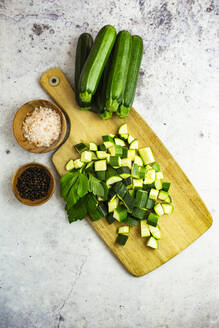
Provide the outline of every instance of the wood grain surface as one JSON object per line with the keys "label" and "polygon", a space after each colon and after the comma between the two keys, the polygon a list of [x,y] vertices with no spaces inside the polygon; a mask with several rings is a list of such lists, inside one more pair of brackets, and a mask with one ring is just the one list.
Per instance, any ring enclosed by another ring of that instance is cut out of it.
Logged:
{"label": "wood grain surface", "polygon": [[[94,222],[88,220],[107,245],[131,274],[135,276],[141,276],[155,269],[169,260],[192,243],[210,227],[212,223],[211,215],[195,189],[174,159],[153,131],[136,111],[132,109],[130,115],[126,120],[122,120],[115,116],[111,120],[103,121],[94,113],[80,110],[76,103],[74,93],[69,83],[61,70],[57,68],[53,68],[42,75],[40,82],[42,86],[56,102],[68,115],[70,123],[70,132],[67,140],[53,155],[52,160],[59,174],[62,175],[66,173],[64,167],[65,163],[71,158],[78,158],[78,154],[74,149],[73,145],[83,141],[87,142],[92,141],[98,143],[102,142],[101,136],[112,133],[115,134],[119,126],[126,121],[128,125],[129,132],[139,139],[139,147],[151,146],[156,159],[159,163],[164,174],[165,180],[171,182],[171,186],[170,193],[173,199],[174,209],[174,213],[169,216],[164,216],[160,218],[159,223],[161,230],[161,237],[158,250],[152,250],[146,246],[146,238],[141,238],[140,235],[139,227],[132,227],[127,244],[123,247],[115,243],[119,223],[109,225],[105,219]],[[51,86],[49,82],[50,76],[58,76],[60,83],[56,86]]]}

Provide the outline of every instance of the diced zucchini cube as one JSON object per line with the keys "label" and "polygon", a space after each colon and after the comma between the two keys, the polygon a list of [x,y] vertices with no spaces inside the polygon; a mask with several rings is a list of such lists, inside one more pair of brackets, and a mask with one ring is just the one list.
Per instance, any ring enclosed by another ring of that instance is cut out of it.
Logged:
{"label": "diced zucchini cube", "polygon": [[97,151],[97,147],[96,143],[92,142],[90,142],[89,145],[89,150],[93,151]]}
{"label": "diced zucchini cube", "polygon": [[158,203],[154,206],[154,210],[157,215],[160,216],[164,215],[164,210],[161,204],[159,203]]}
{"label": "diced zucchini cube", "polygon": [[66,163],[65,168],[67,171],[72,171],[70,170],[74,169],[74,163],[73,159],[71,159]]}
{"label": "diced zucchini cube", "polygon": [[99,160],[94,163],[95,167],[95,171],[106,171],[107,169],[107,165],[106,160]]}
{"label": "diced zucchini cube", "polygon": [[158,196],[159,192],[159,191],[153,188],[150,190],[149,197],[151,199],[156,200]]}
{"label": "diced zucchini cube", "polygon": [[106,159],[108,156],[108,154],[104,151],[97,151],[96,154],[98,159]]}
{"label": "diced zucchini cube", "polygon": [[141,179],[133,179],[133,189],[142,189],[143,185],[143,180]]}
{"label": "diced zucchini cube", "polygon": [[128,236],[127,235],[119,234],[118,235],[116,241],[116,243],[121,244],[119,245],[124,246],[126,243],[128,239]]}
{"label": "diced zucchini cube", "polygon": [[109,159],[109,164],[113,167],[117,167],[121,166],[121,158],[118,156],[110,156]]}
{"label": "diced zucchini cube", "polygon": [[161,190],[160,190],[158,195],[158,199],[165,201],[168,197],[168,192]]}
{"label": "diced zucchini cube", "polygon": [[88,151],[85,151],[81,153],[81,162],[85,162],[85,163],[93,161],[92,160],[92,152]]}
{"label": "diced zucchini cube", "polygon": [[158,241],[152,236],[148,239],[147,244],[147,246],[153,248],[154,249],[158,249]]}
{"label": "diced zucchini cube", "polygon": [[118,132],[120,135],[123,134],[128,134],[128,128],[127,123],[122,124],[119,128],[118,131]]}
{"label": "diced zucchini cube", "polygon": [[137,139],[134,139],[131,143],[129,147],[132,151],[134,149],[135,150],[139,148],[139,143]]}
{"label": "diced zucchini cube", "polygon": [[131,171],[132,177],[138,178],[139,176],[139,169],[138,164],[134,163],[132,167],[132,173]]}
{"label": "diced zucchini cube", "polygon": [[74,159],[74,165],[75,169],[77,169],[81,168],[84,164],[80,159],[76,159],[75,161]]}
{"label": "diced zucchini cube", "polygon": [[114,198],[108,202],[108,211],[109,213],[114,212],[114,210],[118,207],[119,201],[120,200],[116,197],[117,198]]}
{"label": "diced zucchini cube", "polygon": [[109,135],[105,135],[107,136],[102,136],[102,139],[104,144],[107,149],[113,146],[114,144],[114,139]]}
{"label": "diced zucchini cube", "polygon": [[119,227],[118,230],[118,234],[128,234],[130,231],[130,227],[128,226],[121,226],[123,227]]}
{"label": "diced zucchini cube", "polygon": [[164,203],[163,205],[162,203],[162,209],[163,207],[164,214],[172,214],[173,210],[173,205],[172,204],[168,204]]}
{"label": "diced zucchini cube", "polygon": [[131,144],[133,140],[134,142],[135,138],[130,135],[128,135],[128,143]]}
{"label": "diced zucchini cube", "polygon": [[160,170],[159,172],[156,172],[156,177],[157,181],[158,179],[162,180],[163,178],[163,174]]}
{"label": "diced zucchini cube", "polygon": [[150,184],[154,182],[155,180],[155,170],[151,169],[150,169],[146,171],[146,178],[145,176],[144,184]]}
{"label": "diced zucchini cube", "polygon": [[126,166],[130,168],[131,169],[132,168],[132,164],[131,159],[127,158],[122,158],[121,161],[121,166]]}
{"label": "diced zucchini cube", "polygon": [[151,212],[148,216],[147,221],[148,224],[156,227],[158,222],[159,217],[158,215]]}
{"label": "diced zucchini cube", "polygon": [[142,158],[145,165],[152,163],[155,161],[152,151],[150,147],[144,147],[146,148],[141,148],[139,151],[139,153],[141,157]]}
{"label": "diced zucchini cube", "polygon": [[161,190],[163,185],[161,180],[157,179],[159,180],[155,180],[155,187],[157,190]]}
{"label": "diced zucchini cube", "polygon": [[127,218],[127,211],[126,207],[122,206],[123,205],[118,205],[118,207],[114,210],[113,215],[113,216],[117,221],[121,222]]}
{"label": "diced zucchini cube", "polygon": [[134,161],[136,154],[136,150],[132,149],[129,149],[128,152],[128,158],[132,161]]}
{"label": "diced zucchini cube", "polygon": [[138,166],[142,167],[140,166],[143,166],[143,162],[140,156],[136,155],[134,159],[134,164],[135,162]]}
{"label": "diced zucchini cube", "polygon": [[121,145],[119,146],[125,147],[126,145],[126,144],[123,140],[119,138],[115,138],[114,141],[116,145]]}
{"label": "diced zucchini cube", "polygon": [[141,220],[140,223],[141,233],[141,237],[149,237],[150,235],[149,227],[146,220]]}

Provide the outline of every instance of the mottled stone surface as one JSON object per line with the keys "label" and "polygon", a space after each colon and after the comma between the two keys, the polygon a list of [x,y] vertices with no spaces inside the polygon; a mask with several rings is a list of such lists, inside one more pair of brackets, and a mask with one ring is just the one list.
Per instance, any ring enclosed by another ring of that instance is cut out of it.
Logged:
{"label": "mottled stone surface", "polygon": [[[0,144],[1,161],[0,166],[0,328],[132,328],[136,327],[167,328],[219,328],[219,219],[219,172],[218,168],[219,152],[219,46],[219,9],[217,0],[180,0],[176,1],[148,0],[129,0],[111,1],[95,0],[77,1],[55,0],[0,0]],[[25,207],[16,200],[11,191],[10,181],[14,171],[21,165],[30,161],[40,161],[52,167],[49,154],[38,155],[25,152],[17,145],[12,133],[12,122],[15,111],[22,103],[35,98],[48,98],[39,85],[39,78],[42,72],[53,66],[60,66],[73,83],[76,40],[81,32],[88,31],[95,36],[100,27],[108,23],[114,24],[118,30],[125,29],[144,37],[144,55],[135,103],[136,108],[155,131],[182,167],[206,203],[214,218],[213,227],[196,242],[172,260],[153,272],[141,278],[134,278],[128,274],[110,252],[85,220],[71,225],[67,222],[58,188],[53,198],[46,204],[37,208]]]}

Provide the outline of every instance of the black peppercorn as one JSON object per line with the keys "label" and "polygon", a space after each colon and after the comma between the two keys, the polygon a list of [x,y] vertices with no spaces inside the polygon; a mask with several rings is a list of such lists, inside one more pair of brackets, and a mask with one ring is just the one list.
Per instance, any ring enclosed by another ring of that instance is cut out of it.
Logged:
{"label": "black peppercorn", "polygon": [[28,199],[32,201],[36,200],[41,199],[47,196],[50,185],[51,180],[49,175],[45,169],[41,167],[33,166],[35,167],[30,167],[23,171],[21,175],[18,178],[16,186],[20,195],[20,197],[24,199]]}

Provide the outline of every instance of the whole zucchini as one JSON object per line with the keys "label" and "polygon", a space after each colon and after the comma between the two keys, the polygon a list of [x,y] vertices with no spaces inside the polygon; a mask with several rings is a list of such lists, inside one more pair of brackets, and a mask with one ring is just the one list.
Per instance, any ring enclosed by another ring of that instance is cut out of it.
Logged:
{"label": "whole zucchini", "polygon": [[80,88],[80,97],[83,102],[91,102],[92,97],[95,93],[103,71],[108,59],[113,47],[116,37],[116,31],[114,27],[110,25],[106,25],[101,29],[97,35],[90,53],[80,75],[79,90]]}
{"label": "whole zucchini", "polygon": [[99,114],[104,112],[106,109],[106,88],[109,72],[110,66],[111,68],[112,52],[107,62],[103,72],[99,83],[97,88],[96,92],[93,97],[92,111]]}
{"label": "whole zucchini", "polygon": [[89,54],[93,44],[93,40],[92,36],[88,33],[85,33],[81,34],[78,40],[76,52],[75,69],[75,86],[76,100],[81,109],[86,110],[92,109],[91,108],[91,104],[82,102],[79,96],[79,83],[80,75],[87,58]]}
{"label": "whole zucchini", "polygon": [[132,39],[130,33],[127,31],[120,31],[117,36],[115,47],[113,53],[112,63],[112,67],[110,71],[107,83],[106,92],[106,109],[109,111],[116,112],[119,106],[122,101],[125,88],[128,71],[129,64],[131,55],[131,47]]}
{"label": "whole zucchini", "polygon": [[125,118],[128,116],[129,112],[134,100],[137,85],[139,74],[140,68],[143,52],[143,41],[141,37],[137,35],[132,36],[131,58],[129,66],[127,79],[123,97],[123,101],[119,108],[118,112],[117,113],[120,118]]}

